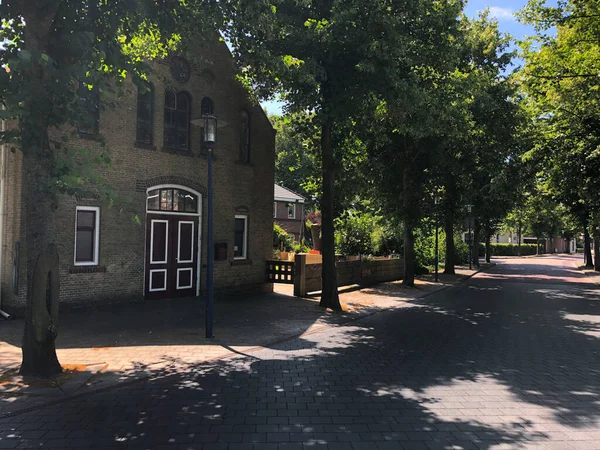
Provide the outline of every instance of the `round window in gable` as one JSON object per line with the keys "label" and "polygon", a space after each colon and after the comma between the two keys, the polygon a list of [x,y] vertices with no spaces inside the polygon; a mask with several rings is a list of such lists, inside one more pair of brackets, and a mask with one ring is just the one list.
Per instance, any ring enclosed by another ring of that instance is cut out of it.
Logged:
{"label": "round window in gable", "polygon": [[184,83],[188,81],[190,77],[191,68],[189,62],[185,58],[181,57],[173,57],[171,60],[170,68],[172,76],[176,81],[180,83]]}

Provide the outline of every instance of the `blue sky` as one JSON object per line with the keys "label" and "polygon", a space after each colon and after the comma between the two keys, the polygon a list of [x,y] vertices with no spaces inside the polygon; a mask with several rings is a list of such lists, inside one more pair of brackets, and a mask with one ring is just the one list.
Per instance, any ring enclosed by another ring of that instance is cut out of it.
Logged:
{"label": "blue sky", "polygon": [[[465,11],[468,16],[473,17],[477,16],[478,12],[483,10],[489,6],[492,15],[498,19],[500,30],[509,33],[516,39],[520,39],[527,35],[533,34],[533,28],[520,24],[513,15],[516,12],[526,5],[527,0],[470,0],[467,4]],[[270,101],[262,104],[267,110],[269,114],[281,114],[282,102]]]}
{"label": "blue sky", "polygon": [[507,0],[503,1],[499,0],[495,1],[485,0],[469,0],[465,9],[466,14],[471,17],[475,17],[479,11],[489,7],[492,15],[498,20],[501,31],[510,33],[514,38],[518,39],[522,38],[526,35],[533,34],[533,28],[520,24],[513,15],[527,4],[527,0]]}

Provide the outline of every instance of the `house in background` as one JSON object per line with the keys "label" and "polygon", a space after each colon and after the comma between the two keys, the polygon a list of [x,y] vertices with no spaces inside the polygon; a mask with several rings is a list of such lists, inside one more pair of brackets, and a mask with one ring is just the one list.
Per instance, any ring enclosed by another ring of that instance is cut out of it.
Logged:
{"label": "house in background", "polygon": [[[576,239],[567,239],[560,237],[552,239],[541,239],[540,243],[544,248],[546,253],[576,253]],[[518,244],[518,234],[515,232],[511,233],[506,232],[496,235],[495,240],[496,243],[508,243],[516,245]],[[535,237],[522,235],[521,242],[524,244],[536,244],[537,240]]]}
{"label": "house in background", "polygon": [[304,223],[304,206],[305,198],[298,194],[284,187],[274,184],[274,194],[273,213],[274,223],[280,226],[294,237],[294,241],[301,241],[303,237]]}
{"label": "house in background", "polygon": [[[265,282],[266,260],[272,256],[272,215],[275,133],[263,110],[236,78],[238,71],[226,44],[215,40],[212,44],[195,46],[194,54],[178,55],[153,63],[153,74],[146,89],[139,89],[129,80],[123,98],[112,99],[115,108],[102,107],[105,99],[96,91],[81,90],[80,101],[90,118],[90,126],[76,130],[54,130],[56,134],[75,132],[70,144],[86,148],[92,154],[103,151],[99,138],[103,134],[111,156],[111,168],[103,174],[106,183],[121,197],[131,199],[124,212],[102,203],[98,194],[87,197],[60,196],[56,213],[57,241],[60,259],[60,303],[89,305],[150,299],[162,300],[199,295],[205,290],[207,253],[206,238],[207,151],[202,142],[203,129],[196,119],[205,114],[215,114],[224,126],[220,128],[214,159],[214,237],[215,245],[214,286],[216,292],[272,291],[272,284]],[[23,212],[23,166],[21,153],[2,152],[6,155],[6,186],[4,199],[5,221],[0,243],[4,253],[0,270],[3,305],[14,312],[25,308],[27,293],[25,216]],[[301,218],[301,206],[295,214]]]}
{"label": "house in background", "polygon": [[560,237],[549,240],[548,238],[545,242],[545,249],[547,253],[576,253],[576,239],[567,239]]}

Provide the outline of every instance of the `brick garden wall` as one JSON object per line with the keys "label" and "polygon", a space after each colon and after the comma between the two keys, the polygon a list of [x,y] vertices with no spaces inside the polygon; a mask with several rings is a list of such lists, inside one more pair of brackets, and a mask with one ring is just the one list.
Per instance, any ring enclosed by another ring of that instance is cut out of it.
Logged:
{"label": "brick garden wall", "polygon": [[[403,259],[391,258],[388,259],[341,261],[336,262],[337,282],[338,286],[344,286],[357,284],[362,285],[366,285],[402,279],[404,271],[404,263]],[[303,258],[296,254],[295,263],[295,295],[302,296],[309,292],[313,292],[321,290],[322,286],[322,281],[321,277],[322,269],[322,257],[319,255],[305,255]]]}

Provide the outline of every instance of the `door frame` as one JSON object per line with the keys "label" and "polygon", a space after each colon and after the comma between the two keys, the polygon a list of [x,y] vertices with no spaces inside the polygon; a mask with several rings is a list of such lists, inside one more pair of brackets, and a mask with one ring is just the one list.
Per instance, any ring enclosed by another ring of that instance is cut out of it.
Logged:
{"label": "door frame", "polygon": [[[147,188],[145,192],[145,216],[144,225],[145,229],[144,240],[144,275],[142,289],[144,297],[146,296],[146,283],[148,275],[148,271],[146,268],[147,255],[148,249],[146,244],[148,236],[147,218],[148,214],[185,216],[198,216],[197,244],[198,242],[197,263],[196,286],[196,296],[200,296],[201,288],[202,258],[202,247],[203,199],[203,195],[196,190],[185,185],[173,184],[159,184]],[[197,196],[198,200],[197,209],[198,213],[181,213],[165,211],[148,211],[148,192],[157,189],[180,189],[188,191]]]}

